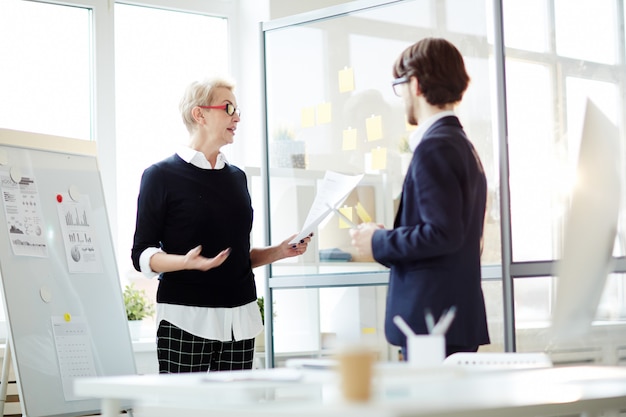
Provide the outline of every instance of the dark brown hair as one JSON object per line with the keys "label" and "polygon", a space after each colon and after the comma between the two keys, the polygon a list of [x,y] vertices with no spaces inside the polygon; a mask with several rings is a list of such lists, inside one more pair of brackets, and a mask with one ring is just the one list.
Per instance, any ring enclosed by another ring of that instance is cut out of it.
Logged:
{"label": "dark brown hair", "polygon": [[462,55],[453,44],[443,38],[424,38],[404,50],[395,62],[393,69],[393,76],[397,78],[404,76],[416,76],[421,90],[428,103],[435,106],[440,106],[461,101],[470,79],[466,71]]}

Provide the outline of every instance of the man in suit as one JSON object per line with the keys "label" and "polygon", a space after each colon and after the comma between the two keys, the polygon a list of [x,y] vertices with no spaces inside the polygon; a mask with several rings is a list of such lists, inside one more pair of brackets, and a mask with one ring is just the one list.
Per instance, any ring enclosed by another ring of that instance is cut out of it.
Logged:
{"label": "man in suit", "polygon": [[418,126],[409,139],[413,155],[403,186],[400,204],[392,230],[373,223],[365,223],[351,230],[352,243],[360,255],[371,257],[390,269],[385,325],[386,339],[393,345],[401,346],[406,359],[406,336],[393,322],[393,316],[400,315],[416,334],[428,334],[425,312],[430,311],[436,318],[452,307],[456,307],[456,317],[446,333],[446,356],[456,352],[476,352],[481,345],[490,343],[481,280],[481,263],[482,237],[486,203],[486,179],[481,161],[454,112],[454,106],[460,102],[469,82],[463,59],[456,47],[446,40],[437,38],[425,38],[404,50],[394,64],[392,85],[396,94],[404,100],[407,120],[410,124]]}

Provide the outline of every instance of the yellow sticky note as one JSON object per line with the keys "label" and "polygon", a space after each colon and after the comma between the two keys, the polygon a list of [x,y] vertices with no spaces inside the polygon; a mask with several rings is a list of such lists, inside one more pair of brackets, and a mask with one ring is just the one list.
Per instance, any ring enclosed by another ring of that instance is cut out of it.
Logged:
{"label": "yellow sticky note", "polygon": [[375,170],[379,170],[386,169],[387,155],[387,149],[382,147],[377,148],[372,150],[372,164],[371,169]]}
{"label": "yellow sticky note", "polygon": [[355,150],[357,145],[357,129],[350,128],[343,130],[342,150],[348,151],[349,150]]}
{"label": "yellow sticky note", "polygon": [[361,329],[363,335],[364,334],[376,334],[376,329],[372,327],[365,327]]}
{"label": "yellow sticky note", "polygon": [[71,321],[71,317],[70,313],[65,313],[64,315],[64,319],[66,322],[70,322]]}
{"label": "yellow sticky note", "polygon": [[366,125],[367,137],[368,141],[373,141],[382,139],[383,136],[382,131],[382,121],[381,116],[372,115],[371,117],[366,119]]}
{"label": "yellow sticky note", "polygon": [[332,119],[331,110],[331,103],[329,102],[324,102],[326,103],[322,103],[317,106],[317,121],[318,125],[321,124],[325,124],[330,123]]}
{"label": "yellow sticky note", "polygon": [[315,123],[315,108],[313,107],[306,107],[301,110],[301,123],[303,128],[309,127],[313,127]]}
{"label": "yellow sticky note", "polygon": [[[345,206],[338,209],[342,214],[346,216],[349,220],[354,221],[353,216],[353,211],[352,207],[349,207]],[[340,229],[351,228],[351,225],[349,224],[340,217],[339,218],[339,227]]]}
{"label": "yellow sticky note", "polygon": [[338,74],[339,88],[340,93],[354,91],[354,76],[353,69],[347,67],[342,70],[340,70]]}
{"label": "yellow sticky note", "polygon": [[357,216],[361,219],[362,222],[371,222],[372,218],[367,211],[363,205],[359,202],[357,202],[356,209]]}

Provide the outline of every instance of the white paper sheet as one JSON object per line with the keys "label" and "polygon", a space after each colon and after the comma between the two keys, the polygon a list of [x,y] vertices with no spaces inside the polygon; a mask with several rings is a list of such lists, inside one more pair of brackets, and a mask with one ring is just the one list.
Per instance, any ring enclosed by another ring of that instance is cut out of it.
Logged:
{"label": "white paper sheet", "polygon": [[94,227],[91,223],[93,216],[88,195],[82,195],[79,201],[74,201],[67,193],[59,194],[61,197],[57,204],[59,221],[61,228],[63,241],[66,253],[66,260],[68,267],[69,273],[101,273],[103,270],[100,258],[100,250],[95,233]]}
{"label": "white paper sheet", "polygon": [[301,230],[296,237],[288,243],[294,244],[310,235],[325,218],[330,213],[343,201],[362,179],[364,174],[351,176],[338,173],[331,171],[327,171],[321,183],[318,187],[316,196]]}
{"label": "white paper sheet", "polygon": [[91,377],[96,376],[93,353],[91,347],[91,341],[89,328],[83,317],[70,317],[54,316],[52,319],[52,325],[63,388],[64,396],[67,401],[83,399],[74,395],[73,388],[74,379],[78,377]]}
{"label": "white paper sheet", "polygon": [[4,208],[7,221],[7,227],[13,252],[16,255],[38,257],[48,257],[47,245],[44,230],[43,218],[41,210],[40,198],[35,179],[33,175],[23,176],[17,183],[12,180],[8,170],[2,170],[0,174],[0,181]]}

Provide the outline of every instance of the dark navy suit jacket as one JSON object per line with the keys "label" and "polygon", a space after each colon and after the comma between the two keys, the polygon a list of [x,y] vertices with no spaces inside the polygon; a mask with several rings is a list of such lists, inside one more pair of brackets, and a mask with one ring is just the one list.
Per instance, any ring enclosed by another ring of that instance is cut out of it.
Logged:
{"label": "dark navy suit jacket", "polygon": [[482,165],[473,145],[469,142],[457,117],[447,116],[436,121],[426,132],[415,150],[404,181],[401,199],[393,230],[383,229],[375,231],[372,242],[373,255],[376,261],[390,268],[385,324],[386,339],[393,345],[406,346],[406,338],[393,322],[394,315],[400,315],[417,334],[428,333],[425,321],[425,309],[429,308],[437,319],[445,308],[456,306],[456,317],[446,335],[446,344],[458,346],[476,346],[490,343],[487,327],[485,307],[481,284],[480,256],[487,193],[486,180]]}

